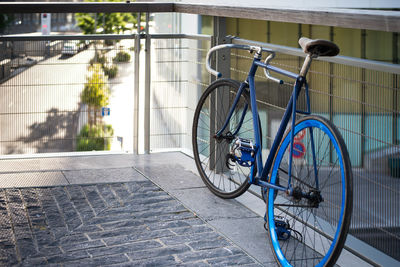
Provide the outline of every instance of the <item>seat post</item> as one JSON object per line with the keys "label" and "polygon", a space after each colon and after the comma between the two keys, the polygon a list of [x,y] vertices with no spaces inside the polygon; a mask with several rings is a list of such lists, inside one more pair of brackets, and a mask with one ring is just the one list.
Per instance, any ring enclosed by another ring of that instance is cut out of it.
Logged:
{"label": "seat post", "polygon": [[308,54],[305,59],[302,67],[300,72],[300,76],[305,77],[306,77],[307,74],[310,67],[312,61],[313,55]]}

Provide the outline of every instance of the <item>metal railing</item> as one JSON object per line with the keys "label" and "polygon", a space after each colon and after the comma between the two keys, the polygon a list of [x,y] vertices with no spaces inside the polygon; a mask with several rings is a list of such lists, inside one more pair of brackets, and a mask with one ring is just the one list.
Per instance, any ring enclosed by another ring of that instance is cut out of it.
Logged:
{"label": "metal railing", "polygon": [[[131,74],[134,70],[133,57],[134,53],[132,35],[119,36],[67,36],[24,36],[2,37],[2,43],[5,49],[5,61],[17,61],[30,63],[11,66],[10,71],[4,74],[0,88],[1,98],[4,102],[1,108],[0,119],[2,126],[0,133],[0,155],[103,150],[132,150],[132,122],[126,126],[126,131],[122,134],[115,129],[110,127],[112,120],[117,121],[119,116],[129,113],[132,118],[133,110],[132,105],[126,105],[122,111],[109,115],[104,113],[108,106],[117,106],[114,91],[123,91],[127,98],[134,94],[129,89],[134,80]],[[85,91],[91,88],[105,94],[103,100],[97,99],[95,95],[85,95]],[[89,131],[98,131],[94,136]],[[123,149],[129,145],[130,149]]]}
{"label": "metal railing", "polygon": [[[152,34],[148,32],[142,34],[110,35],[32,36],[1,36],[0,41],[6,50],[13,48],[1,61],[0,74],[2,78],[0,90],[2,104],[0,108],[0,137],[1,155],[31,153],[77,151],[80,139],[84,144],[90,137],[79,135],[89,120],[96,120],[113,125],[114,132],[103,137],[103,147],[111,139],[110,150],[143,151],[182,150],[190,153],[192,116],[198,99],[207,86],[211,78],[203,67],[206,51],[218,38],[202,35],[172,35]],[[367,259],[374,256],[368,254],[371,250],[363,251],[358,239],[399,261],[400,234],[399,179],[394,176],[400,176],[396,159],[400,158],[400,117],[399,66],[346,57],[320,58],[313,63],[309,78],[313,112],[331,119],[339,128],[349,148],[354,174],[354,210],[351,227],[352,238],[347,243],[347,248]],[[104,106],[110,108],[110,116],[102,116],[102,108],[88,109],[82,101],[81,96],[90,73],[90,60],[99,62],[101,56],[111,65],[117,53],[123,51],[130,55],[128,62],[118,62],[118,75],[105,81],[91,84],[106,85],[110,88],[110,103]],[[291,92],[291,85],[288,81],[282,86],[267,81],[261,73],[257,76],[258,100],[263,129],[264,140],[271,140]],[[303,53],[298,49],[232,38],[233,43],[260,45],[276,50],[279,54],[273,63],[297,72],[301,65]],[[103,12],[112,6],[110,11],[123,12],[122,5],[93,4],[83,6],[79,4],[63,5],[44,4],[43,12],[60,12],[67,9],[78,12]],[[231,51],[230,66],[225,66],[231,77],[238,80],[244,80],[251,57],[247,54]],[[93,40],[89,47],[70,57],[62,57],[60,47],[68,40]],[[162,5],[142,4],[124,11],[170,12],[175,8],[183,10],[188,6],[168,4]],[[29,5],[24,12],[38,12],[41,7]],[[106,40],[120,40],[111,46],[105,45]],[[272,142],[266,141],[266,150]],[[12,172],[11,168],[0,172]],[[94,41],[102,41],[95,46]],[[368,259],[376,263],[375,259]]]}
{"label": "metal railing", "polygon": [[209,80],[209,76],[204,67],[204,60],[211,43],[211,36],[205,35],[169,35],[160,34],[156,35],[151,35],[152,58],[151,65],[151,108],[150,147],[151,151],[169,150],[174,149],[191,151],[191,125],[195,108],[201,93],[207,87]]}
{"label": "metal railing", "polygon": [[[398,167],[394,166],[394,161],[400,161],[399,129],[400,125],[400,109],[399,105],[400,95],[399,87],[400,77],[400,66],[366,60],[339,56],[332,58],[319,58],[314,61],[308,76],[312,113],[320,115],[333,121],[341,133],[344,139],[349,152],[353,170],[354,188],[354,208],[350,231],[351,235],[398,260],[400,256],[397,249],[400,244],[400,236],[397,230],[400,223],[400,205],[398,200],[400,195]],[[269,150],[277,129],[274,125],[278,125],[283,115],[287,102],[291,95],[293,86],[292,81],[286,81],[284,85],[280,86],[266,79],[261,71],[256,77],[257,93],[262,130],[267,140],[265,150]],[[298,73],[306,55],[299,49],[233,38],[231,43],[263,46],[279,52],[272,63]],[[246,67],[250,66],[253,57],[246,52],[231,51],[231,59],[230,76],[235,79],[243,81],[246,77]],[[300,99],[300,106],[306,102]]]}

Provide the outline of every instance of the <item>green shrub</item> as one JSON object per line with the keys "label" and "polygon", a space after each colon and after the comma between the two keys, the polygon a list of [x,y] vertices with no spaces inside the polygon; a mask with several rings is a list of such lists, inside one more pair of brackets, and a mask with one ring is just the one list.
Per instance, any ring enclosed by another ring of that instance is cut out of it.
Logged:
{"label": "green shrub", "polygon": [[114,134],[114,131],[111,125],[94,125],[91,129],[87,123],[81,130],[77,138],[77,151],[90,151],[97,150],[95,151],[111,150],[111,144],[112,138]]}
{"label": "green shrub", "polygon": [[121,51],[116,54],[116,55],[113,59],[114,62],[129,62],[131,57],[129,53],[124,51]]}
{"label": "green shrub", "polygon": [[101,65],[99,64],[95,64],[89,68],[89,74],[87,77],[85,85],[83,90],[81,94],[81,102],[87,104],[91,107],[98,108],[103,107],[108,105],[109,101],[109,95],[110,95],[107,78],[105,75]]}
{"label": "green shrub", "polygon": [[118,66],[114,64],[112,65],[103,65],[103,69],[106,76],[111,79],[112,78],[116,77],[116,76],[118,72]]}
{"label": "green shrub", "polygon": [[106,64],[107,60],[105,56],[105,55],[98,53],[96,58],[96,56],[94,57],[89,61],[90,65],[97,64],[95,63],[103,65]]}

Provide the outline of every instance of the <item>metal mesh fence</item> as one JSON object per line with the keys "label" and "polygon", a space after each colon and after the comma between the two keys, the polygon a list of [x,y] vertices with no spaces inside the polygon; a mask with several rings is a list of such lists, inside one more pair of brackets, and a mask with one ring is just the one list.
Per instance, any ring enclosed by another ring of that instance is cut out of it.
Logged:
{"label": "metal mesh fence", "polygon": [[[56,41],[2,42],[0,52],[0,155],[33,153],[66,152],[85,150],[131,150],[133,146],[134,86],[133,39],[122,40],[89,42],[71,41]],[[353,168],[354,182],[354,209],[351,227],[351,234],[400,261],[398,249],[400,245],[400,210],[399,206],[400,182],[400,115],[400,96],[399,87],[400,79],[398,74],[317,60],[313,63],[308,79],[310,87],[311,107],[313,113],[332,120],[341,132],[348,148]],[[199,98],[209,83],[210,77],[204,68],[205,56],[210,46],[210,39],[166,38],[152,39],[151,48],[150,145],[152,151],[178,149],[191,151],[191,131],[193,114]],[[256,84],[263,139],[263,158],[266,158],[292,90],[291,80],[281,86],[266,80],[261,71],[256,77]],[[231,78],[241,81],[245,79],[252,57],[246,52],[231,51]],[[295,72],[299,71],[303,58],[280,52],[273,64]],[[97,94],[90,94],[88,88],[102,92],[103,99]],[[304,108],[304,98],[299,98],[299,109]],[[76,51],[65,47],[71,44]]]}
{"label": "metal mesh fence", "polygon": [[153,50],[151,68],[151,123],[150,142],[152,151],[174,149],[178,149],[191,150],[191,130],[194,112],[197,102],[205,88],[208,86],[209,76],[204,67],[205,57],[210,45],[210,41],[185,39],[156,39],[152,41]]}
{"label": "metal mesh fence", "polygon": [[[400,245],[400,208],[399,204],[400,186],[400,167],[399,102],[400,98],[398,74],[366,69],[349,65],[315,60],[308,75],[312,113],[332,120],[343,136],[350,155],[353,171],[354,189],[354,203],[351,227],[350,231],[352,235],[396,259],[400,261],[400,255],[398,249]],[[269,150],[292,91],[293,81],[288,80],[281,86],[266,80],[263,73],[259,71],[256,77],[257,95],[263,134],[268,141],[264,149],[266,154]],[[245,79],[253,57],[244,51],[232,51],[231,77],[240,81]],[[298,73],[304,58],[280,53],[272,64],[294,72]],[[299,109],[305,109],[304,93],[299,99]]]}
{"label": "metal mesh fence", "polygon": [[1,125],[0,136],[0,155],[101,150],[114,150],[131,149],[132,131],[132,120],[121,122],[123,116],[133,112],[132,102],[127,101],[121,105],[120,99],[133,99],[133,54],[132,49],[133,41],[129,40],[80,41],[76,40],[60,40],[58,41],[12,41],[2,42],[2,48],[0,72],[1,77],[0,90],[1,97],[0,120]]}

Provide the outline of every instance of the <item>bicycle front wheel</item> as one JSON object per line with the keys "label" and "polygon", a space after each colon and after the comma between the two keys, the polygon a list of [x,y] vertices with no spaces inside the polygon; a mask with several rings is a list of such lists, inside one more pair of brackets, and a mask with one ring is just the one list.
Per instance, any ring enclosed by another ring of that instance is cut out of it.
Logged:
{"label": "bicycle front wheel", "polygon": [[216,138],[216,134],[222,127],[228,115],[238,91],[239,87],[239,83],[229,79],[219,79],[208,87],[203,94],[200,99],[194,115],[192,134],[192,140],[195,162],[200,175],[203,181],[212,192],[218,196],[224,198],[234,198],[245,192],[249,186],[249,178],[252,171],[256,171],[256,168],[247,167],[243,166],[229,158],[237,137],[249,139],[254,139],[253,120],[250,104],[249,95],[247,91],[243,92],[234,110],[228,125],[222,134],[223,138]]}
{"label": "bicycle front wheel", "polygon": [[[315,116],[309,116],[297,122],[295,126],[295,131],[292,156],[291,181],[293,192],[292,197],[281,191],[267,189],[267,227],[271,246],[277,261],[281,266],[333,266],[340,254],[346,238],[349,227],[352,209],[352,177],[351,166],[346,146],[339,132],[331,122],[321,117]],[[289,182],[289,169],[291,149],[290,140],[290,131],[288,131],[282,141],[275,158],[269,182],[286,187]]]}

